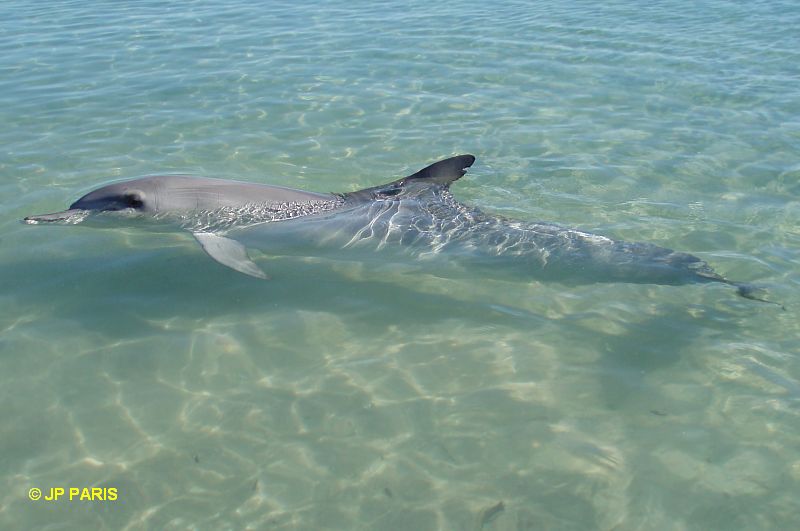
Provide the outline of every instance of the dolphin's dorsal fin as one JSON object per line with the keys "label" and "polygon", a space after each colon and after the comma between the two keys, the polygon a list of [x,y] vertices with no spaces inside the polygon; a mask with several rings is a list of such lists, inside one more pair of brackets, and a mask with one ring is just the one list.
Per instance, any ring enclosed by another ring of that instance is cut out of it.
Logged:
{"label": "dolphin's dorsal fin", "polygon": [[475,160],[475,156],[467,154],[453,157],[439,161],[413,174],[398,180],[382,185],[344,194],[345,199],[366,200],[383,197],[391,197],[401,194],[405,185],[412,182],[422,184],[436,185],[446,188],[454,181],[462,177]]}
{"label": "dolphin's dorsal fin", "polygon": [[248,257],[246,247],[241,243],[231,239],[211,233],[194,232],[193,235],[208,255],[218,262],[237,271],[247,275],[262,279],[268,279],[267,275]]}
{"label": "dolphin's dorsal fin", "polygon": [[471,167],[475,160],[475,156],[467,154],[453,157],[435,163],[417,172],[398,181],[398,184],[404,184],[409,181],[415,180],[420,181],[424,180],[433,183],[444,185],[448,185],[466,174],[467,168]]}

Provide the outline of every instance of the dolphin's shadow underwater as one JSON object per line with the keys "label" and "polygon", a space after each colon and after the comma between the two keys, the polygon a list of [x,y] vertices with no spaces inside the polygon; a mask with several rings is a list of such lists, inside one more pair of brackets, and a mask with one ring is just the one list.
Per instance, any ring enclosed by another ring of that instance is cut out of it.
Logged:
{"label": "dolphin's shadow underwater", "polygon": [[25,217],[25,223],[101,224],[116,219],[156,230],[189,230],[212,259],[237,271],[258,278],[269,278],[247,255],[248,246],[271,254],[292,255],[329,254],[367,260],[390,253],[403,259],[428,260],[432,264],[455,264],[493,276],[546,279],[567,283],[623,282],[677,285],[714,282],[732,285],[742,297],[766,302],[752,285],[728,280],[714,272],[709,265],[696,256],[646,243],[625,242],[548,223],[519,221],[489,214],[457,201],[448,188],[476,161],[473,155],[459,155],[431,165],[410,176],[383,185],[348,193],[318,193],[246,182],[175,175],[147,177],[110,184],[84,195],[63,212]]}

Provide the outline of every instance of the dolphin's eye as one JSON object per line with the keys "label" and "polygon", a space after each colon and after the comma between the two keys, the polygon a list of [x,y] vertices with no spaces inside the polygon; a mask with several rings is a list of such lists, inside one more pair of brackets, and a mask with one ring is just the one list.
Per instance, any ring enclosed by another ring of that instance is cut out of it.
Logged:
{"label": "dolphin's eye", "polygon": [[142,207],[144,204],[140,195],[132,193],[123,195],[123,201],[124,205],[128,208],[138,209]]}

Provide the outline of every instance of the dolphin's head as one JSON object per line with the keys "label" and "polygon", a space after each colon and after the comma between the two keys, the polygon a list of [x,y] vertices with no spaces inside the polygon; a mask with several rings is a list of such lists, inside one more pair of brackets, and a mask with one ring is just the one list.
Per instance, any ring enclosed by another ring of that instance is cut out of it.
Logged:
{"label": "dolphin's head", "polygon": [[78,224],[93,214],[102,213],[112,213],[124,215],[140,214],[157,212],[157,181],[147,178],[139,179],[106,185],[87,194],[76,201],[66,210],[48,214],[33,215],[25,217],[23,221],[30,224],[47,223]]}
{"label": "dolphin's head", "polygon": [[76,209],[97,212],[156,212],[157,181],[145,178],[106,185],[87,194],[76,201],[70,206],[70,210]]}

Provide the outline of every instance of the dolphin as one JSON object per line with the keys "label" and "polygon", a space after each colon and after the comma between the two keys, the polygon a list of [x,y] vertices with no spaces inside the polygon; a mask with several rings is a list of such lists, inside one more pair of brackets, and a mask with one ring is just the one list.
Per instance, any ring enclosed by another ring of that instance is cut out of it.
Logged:
{"label": "dolphin", "polygon": [[731,281],[716,273],[708,264],[696,256],[647,243],[627,242],[546,222],[519,221],[488,213],[456,201],[449,186],[463,176],[476,159],[471,155],[459,155],[435,163],[411,175],[385,184],[353,192],[320,193],[246,182],[181,175],[152,176],[108,184],[82,196],[65,211],[29,216],[22,221],[29,224],[53,223],[72,224],[118,219],[166,230],[182,229],[191,232],[207,254],[219,263],[252,277],[269,278],[248,256],[249,246],[274,253],[304,255],[335,251],[363,259],[377,256],[376,251],[392,249],[395,253],[418,260],[435,259],[463,264],[491,275],[506,274],[528,278],[550,279],[566,283],[615,282],[675,285],[714,282],[732,285],[740,296],[766,302],[752,285]]}

